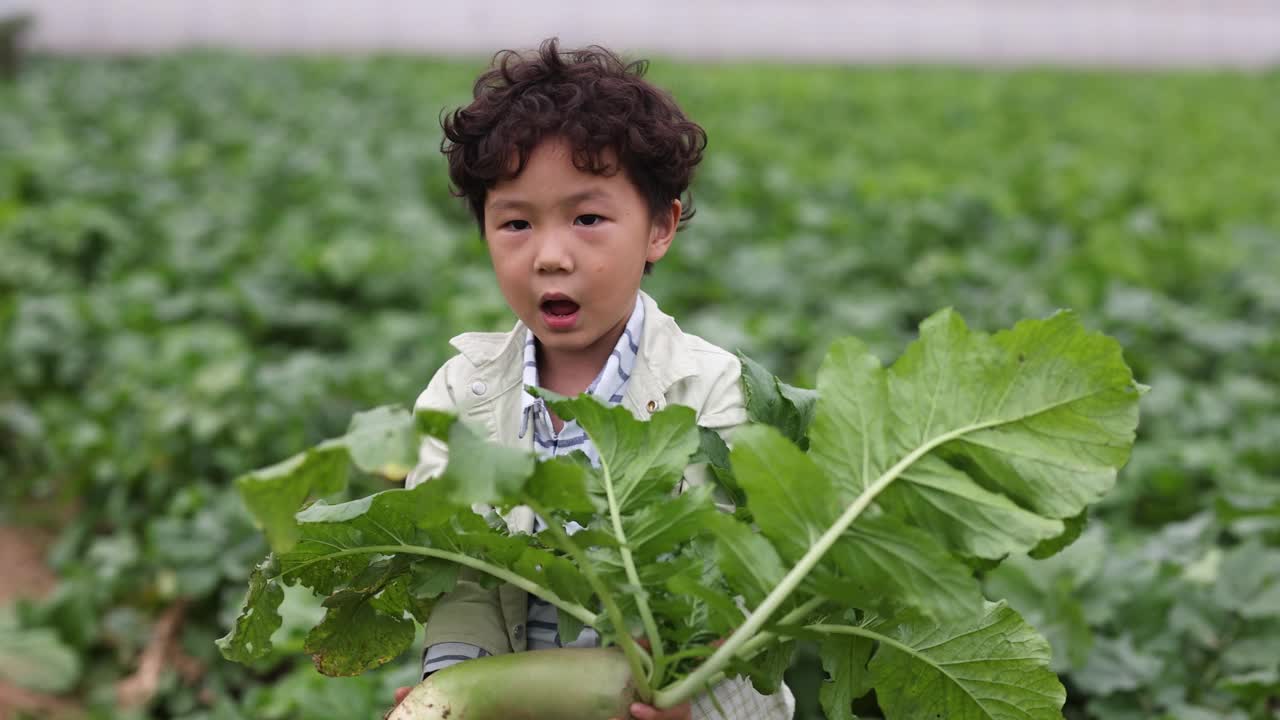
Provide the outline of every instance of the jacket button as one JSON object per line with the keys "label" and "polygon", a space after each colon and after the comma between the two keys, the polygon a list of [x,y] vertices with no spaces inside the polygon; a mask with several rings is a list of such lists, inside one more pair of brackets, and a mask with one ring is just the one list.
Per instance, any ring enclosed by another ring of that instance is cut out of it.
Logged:
{"label": "jacket button", "polygon": [[647,404],[647,410],[651,413],[657,410],[657,402],[651,399]]}
{"label": "jacket button", "polygon": [[524,624],[516,624],[512,629],[512,634],[517,640],[523,637],[524,631]]}
{"label": "jacket button", "polygon": [[472,392],[477,396],[484,395],[487,390],[487,385],[482,381],[477,381],[471,384],[471,388]]}

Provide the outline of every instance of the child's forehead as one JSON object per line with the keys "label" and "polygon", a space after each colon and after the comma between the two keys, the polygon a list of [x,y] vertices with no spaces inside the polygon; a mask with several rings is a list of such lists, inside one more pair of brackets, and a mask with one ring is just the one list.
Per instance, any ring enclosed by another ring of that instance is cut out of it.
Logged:
{"label": "child's forehead", "polygon": [[516,188],[504,193],[491,192],[486,205],[492,210],[523,209],[545,202],[560,206],[571,206],[594,201],[611,201],[614,195],[603,188],[596,187],[563,192],[558,188],[548,186],[534,196],[519,192]]}
{"label": "child's forehead", "polygon": [[[567,203],[611,199],[629,182],[625,173],[620,172],[615,153],[606,150],[593,160],[587,153],[578,151],[564,141],[543,141],[530,150],[521,168],[518,153],[513,151],[509,156],[507,176],[497,181],[487,192],[486,206],[500,207],[531,196],[560,203]],[[593,172],[593,165],[599,170]]]}

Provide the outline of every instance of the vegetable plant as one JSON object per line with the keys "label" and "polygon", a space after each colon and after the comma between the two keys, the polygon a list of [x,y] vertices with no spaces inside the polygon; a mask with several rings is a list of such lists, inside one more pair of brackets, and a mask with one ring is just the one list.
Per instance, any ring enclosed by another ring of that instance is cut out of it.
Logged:
{"label": "vegetable plant", "polygon": [[[1012,553],[1053,554],[1078,536],[1086,508],[1110,489],[1133,444],[1141,391],[1114,340],[1085,330],[1073,313],[1062,312],[991,334],[972,331],[957,313],[945,309],[922,322],[919,337],[887,368],[856,338],[835,342],[818,373],[816,391],[788,386],[745,357],[743,379],[752,422],[725,439],[697,426],[693,410],[672,405],[642,422],[620,407],[544,394],[558,416],[579,421],[600,452],[598,468],[578,459],[539,460],[526,451],[493,445],[449,413],[382,409],[356,416],[348,433],[237,481],[274,550],[252,575],[244,609],[220,647],[227,658],[247,662],[269,653],[285,585],[300,584],[325,597],[326,616],[307,636],[305,648],[326,675],[356,674],[385,663],[406,649],[437,599],[463,577],[513,584],[557,606],[565,638],[589,624],[600,632],[605,650],[532,652],[465,662],[432,675],[397,710],[394,718],[506,718],[518,708],[535,716],[604,718],[635,697],[666,708],[689,699],[731,674],[747,675],[762,693],[776,690],[799,637],[817,640],[828,679],[820,694],[829,718],[852,718],[852,701],[872,691],[886,718],[1059,718],[1066,693],[1049,667],[1050,645],[1007,605],[984,601],[974,574]],[[406,475],[422,434],[447,442],[451,459],[442,475],[412,489],[392,489],[339,505],[305,500],[341,489],[350,466],[395,477]],[[535,535],[508,533],[501,512],[525,504],[550,522]],[[690,463],[705,464],[715,481],[673,493]],[[512,685],[535,675],[560,680],[536,683],[544,692],[515,692]],[[562,527],[572,519],[586,528],[570,536]]]}

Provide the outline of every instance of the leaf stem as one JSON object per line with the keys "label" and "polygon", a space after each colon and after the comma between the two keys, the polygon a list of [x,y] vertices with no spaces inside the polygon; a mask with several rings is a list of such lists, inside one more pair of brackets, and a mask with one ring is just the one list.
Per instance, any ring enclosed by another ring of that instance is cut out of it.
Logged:
{"label": "leaf stem", "polygon": [[806,630],[829,634],[858,636],[879,642],[883,645],[887,645],[916,659],[931,666],[936,670],[948,676],[953,676],[946,669],[920,650],[888,636],[860,626],[817,624],[806,626]]}
{"label": "leaf stem", "polygon": [[619,549],[625,572],[629,582],[638,590],[634,598],[649,641],[653,664],[653,676],[646,679],[650,689],[661,684],[664,679],[666,666],[663,644],[653,615],[649,606],[647,596],[643,589],[633,557],[629,548],[621,520],[621,511],[614,490],[611,472],[608,461],[602,456],[600,462],[609,511],[615,535],[619,543]]}
{"label": "leaf stem", "polygon": [[714,648],[707,646],[696,646],[684,650],[672,653],[666,656],[667,663],[673,665],[684,659],[697,657],[708,656],[713,652]]}
{"label": "leaf stem", "polygon": [[[763,650],[766,646],[777,638],[777,634],[767,631],[761,631],[744,643],[735,655],[738,659],[748,660]],[[824,604],[827,599],[819,596],[812,598],[788,613],[781,619],[780,624],[791,625],[801,620]],[[661,690],[655,694],[655,704],[659,707],[669,707],[689,699],[669,697],[665,695],[675,688],[674,684],[671,688]],[[707,677],[703,687],[711,687],[724,678],[725,672],[721,669]]]}
{"label": "leaf stem", "polygon": [[[768,631],[761,631],[743,644],[737,655],[740,659],[749,659],[758,653],[767,645],[777,638],[779,634]],[[817,596],[807,601],[782,617],[778,625],[792,625],[802,620],[807,616],[826,602],[826,597]]]}
{"label": "leaf stem", "polygon": [[632,674],[637,684],[637,694],[646,701],[653,696],[653,687],[650,678],[653,667],[652,662],[631,636],[625,623],[625,619],[613,595],[596,573],[589,559],[582,550],[556,522],[543,506],[526,496],[525,503],[546,521],[547,528],[574,559],[594,591],[600,599],[619,636],[619,643],[631,667]]}
{"label": "leaf stem", "polygon": [[816,624],[805,626],[806,630],[827,634],[838,635],[852,635],[874,640],[893,647],[901,651],[925,660],[932,664],[936,664],[931,661],[918,650],[895,639],[861,626],[849,625]]}
{"label": "leaf stem", "polygon": [[282,578],[286,575],[299,571],[314,563],[352,555],[372,553],[390,554],[395,553],[433,557],[457,563],[490,575],[513,585],[548,602],[587,625],[598,623],[598,615],[578,604],[561,598],[555,593],[520,575],[504,568],[460,553],[413,545],[372,545],[340,550],[300,564],[280,573],[277,577]]}
{"label": "leaf stem", "polygon": [[992,421],[962,427],[940,435],[923,444],[897,462],[860,493],[835,522],[806,552],[746,620],[708,660],[689,675],[659,693],[657,702],[664,707],[670,707],[689,699],[715,674],[721,672],[738,653],[744,644],[754,636],[781,605],[800,585],[825,554],[856,519],[869,507],[870,503],[909,467],[923,456],[937,447],[963,435],[997,423]]}

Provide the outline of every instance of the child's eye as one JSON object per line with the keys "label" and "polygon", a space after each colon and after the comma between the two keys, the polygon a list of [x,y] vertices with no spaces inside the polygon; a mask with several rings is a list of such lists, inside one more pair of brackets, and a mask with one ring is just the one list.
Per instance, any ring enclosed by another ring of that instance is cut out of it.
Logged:
{"label": "child's eye", "polygon": [[603,220],[601,216],[594,214],[586,214],[578,216],[575,220],[575,222],[584,226],[592,226]]}
{"label": "child's eye", "polygon": [[530,225],[528,221],[516,219],[506,222],[501,227],[505,229],[520,231],[528,229]]}

